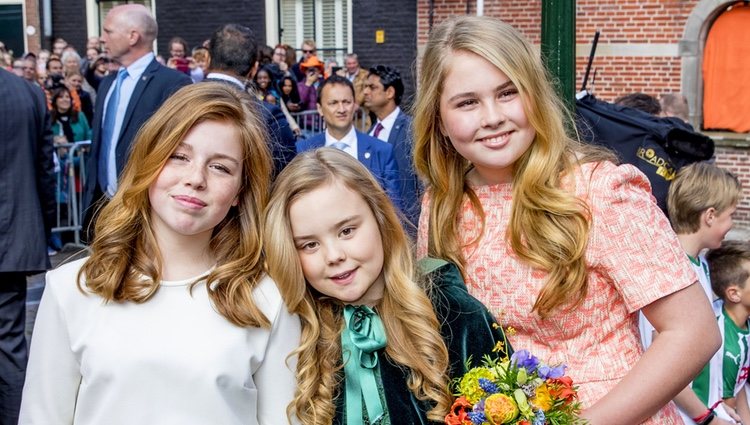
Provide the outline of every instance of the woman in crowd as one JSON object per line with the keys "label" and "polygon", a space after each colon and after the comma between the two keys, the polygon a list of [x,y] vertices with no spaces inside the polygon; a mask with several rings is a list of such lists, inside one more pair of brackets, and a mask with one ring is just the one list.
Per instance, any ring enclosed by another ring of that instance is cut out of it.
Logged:
{"label": "woman in crowd", "polygon": [[[578,387],[584,409],[582,416],[594,424],[681,424],[670,399],[689,383],[719,346],[718,332],[706,299],[672,230],[650,195],[648,180],[632,166],[615,166],[604,153],[581,145],[565,131],[573,127],[535,48],[508,24],[486,17],[461,17],[448,20],[433,29],[425,49],[415,110],[415,166],[428,184],[419,227],[418,255],[445,258],[459,265],[471,293],[496,314],[501,324],[516,329],[510,340],[514,347],[525,348],[551,363],[565,363]],[[660,338],[644,355],[640,347],[636,313],[640,308],[660,332]]]}
{"label": "woman in crowd", "polygon": [[301,109],[301,102],[299,93],[297,89],[297,85],[292,76],[287,76],[282,78],[279,84],[281,100],[290,112],[299,112]]}
{"label": "woman in crowd", "polygon": [[280,96],[275,88],[271,71],[269,70],[267,66],[262,66],[256,73],[253,79],[255,94],[259,100],[267,102],[276,105],[280,104]]}
{"label": "woman in crowd", "polygon": [[21,410],[20,424],[210,424],[286,424],[286,411],[295,391],[295,359],[289,355],[299,344],[300,323],[297,317],[288,313],[276,285],[263,270],[261,213],[267,202],[272,163],[264,135],[264,126],[251,98],[221,83],[204,83],[185,87],[169,98],[140,131],[116,194],[102,209],[98,217],[90,257],[61,266],[47,274],[45,290],[37,316]]}
{"label": "woman in crowd", "polygon": [[72,143],[85,140],[91,140],[91,130],[88,119],[83,112],[74,110],[70,89],[63,85],[53,90],[51,96],[51,103],[52,107],[51,112],[52,130],[56,142],[61,143]]}

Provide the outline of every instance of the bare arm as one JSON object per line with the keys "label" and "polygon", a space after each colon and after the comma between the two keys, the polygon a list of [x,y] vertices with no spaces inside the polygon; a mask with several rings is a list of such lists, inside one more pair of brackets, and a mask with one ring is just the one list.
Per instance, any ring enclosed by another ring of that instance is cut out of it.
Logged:
{"label": "bare arm", "polygon": [[643,308],[644,314],[659,332],[659,336],[636,364],[620,382],[610,392],[582,414],[592,425],[603,424],[611,425],[640,423],[654,414],[685,388],[718,349],[721,343],[718,327],[704,293],[699,284],[695,283],[686,288],[657,300]]}
{"label": "bare arm", "polygon": [[748,388],[746,383],[742,390],[739,393],[736,398],[737,403],[736,406],[736,411],[741,419],[743,424],[750,424],[750,407],[748,404]]}

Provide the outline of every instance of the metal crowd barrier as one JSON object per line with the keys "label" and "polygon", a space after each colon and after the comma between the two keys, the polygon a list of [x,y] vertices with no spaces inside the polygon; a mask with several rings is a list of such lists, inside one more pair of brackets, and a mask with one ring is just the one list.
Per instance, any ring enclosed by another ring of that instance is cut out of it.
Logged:
{"label": "metal crowd barrier", "polygon": [[[316,110],[307,110],[309,111],[296,112],[290,114],[296,121],[300,128],[302,136],[308,138],[325,130],[325,122]],[[359,113],[355,114],[354,123],[355,127],[360,130],[365,129],[365,124],[368,117],[364,114]]]}
{"label": "metal crowd barrier", "polygon": [[73,232],[73,245],[84,247],[81,241],[81,234],[83,218],[81,208],[82,200],[86,178],[86,159],[91,141],[82,141],[81,142],[56,144],[55,148],[56,192],[56,225],[52,230],[53,235],[61,237],[63,232]]}

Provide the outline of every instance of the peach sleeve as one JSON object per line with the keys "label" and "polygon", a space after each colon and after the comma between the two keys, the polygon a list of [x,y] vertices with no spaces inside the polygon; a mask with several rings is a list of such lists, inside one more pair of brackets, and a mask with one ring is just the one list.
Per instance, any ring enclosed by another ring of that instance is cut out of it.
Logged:
{"label": "peach sleeve", "polygon": [[602,163],[593,171],[588,194],[592,217],[592,226],[587,259],[593,272],[600,273],[613,284],[622,297],[629,312],[634,312],[658,299],[687,287],[696,280],[688,259],[666,217],[658,207],[650,191],[650,185],[646,177],[632,165],[617,166],[610,163]]}

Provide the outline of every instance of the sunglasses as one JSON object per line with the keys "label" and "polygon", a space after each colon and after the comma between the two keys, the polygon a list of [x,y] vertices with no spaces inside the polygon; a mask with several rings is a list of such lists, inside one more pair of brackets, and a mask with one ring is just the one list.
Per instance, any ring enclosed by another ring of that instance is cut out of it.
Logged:
{"label": "sunglasses", "polygon": [[302,53],[315,53],[315,50],[304,50],[305,49],[301,50],[304,52]]}

